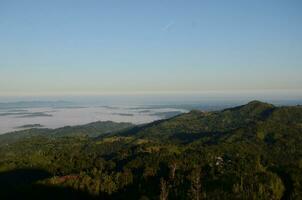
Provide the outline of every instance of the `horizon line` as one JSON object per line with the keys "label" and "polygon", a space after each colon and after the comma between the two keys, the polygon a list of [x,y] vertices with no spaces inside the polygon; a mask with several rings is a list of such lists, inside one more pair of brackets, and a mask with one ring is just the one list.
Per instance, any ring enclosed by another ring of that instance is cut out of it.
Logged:
{"label": "horizon line", "polygon": [[216,94],[214,93],[221,94],[229,94],[246,93],[244,94],[252,93],[250,94],[257,93],[265,93],[269,92],[276,93],[292,93],[296,92],[302,94],[302,89],[227,89],[225,90],[188,90],[184,91],[180,90],[178,91],[144,91],[126,92],[122,91],[104,92],[69,92],[59,92],[57,93],[53,92],[39,93],[35,92],[31,93],[30,92],[22,93],[8,93],[2,94],[0,92],[0,97],[36,97],[34,96],[41,97],[45,97],[50,96],[48,97],[63,96],[102,96],[113,95],[111,96],[128,95],[130,96],[135,95],[163,95],[168,94],[166,95],[183,94]]}

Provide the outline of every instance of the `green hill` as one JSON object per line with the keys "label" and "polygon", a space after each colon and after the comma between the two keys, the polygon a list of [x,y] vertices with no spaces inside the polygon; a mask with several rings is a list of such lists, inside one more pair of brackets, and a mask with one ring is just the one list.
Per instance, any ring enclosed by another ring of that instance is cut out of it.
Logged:
{"label": "green hill", "polygon": [[242,106],[213,112],[192,111],[166,120],[157,121],[146,125],[134,126],[127,124],[117,124],[110,122],[88,124],[83,126],[69,127],[54,130],[44,129],[33,129],[5,135],[0,137],[0,193],[4,198],[27,197],[34,199],[65,199],[69,198],[88,199],[263,199],[302,199],[302,106],[287,106],[279,107],[258,101],[254,101]]}
{"label": "green hill", "polygon": [[74,126],[68,126],[56,129],[52,129],[38,128],[28,129],[14,132],[0,135],[0,145],[3,145],[17,141],[21,139],[30,138],[36,136],[59,137],[85,136],[92,137],[96,137],[101,135],[106,134],[117,132],[125,129],[133,127],[134,125],[130,123],[118,123],[110,121],[97,121],[99,122],[95,122],[84,125]]}
{"label": "green hill", "polygon": [[279,112],[279,109],[290,109],[295,110],[300,108],[298,107],[293,109],[291,108],[277,108],[272,105],[256,101],[253,101],[246,105],[215,112],[203,112],[195,110],[185,114],[183,114],[167,120],[157,121],[156,122],[132,129],[127,132],[120,133],[126,135],[134,135],[139,137],[143,137],[157,139],[161,140],[164,139],[172,139],[178,136],[185,138],[190,135],[198,137],[202,137],[204,135],[213,135],[226,133],[242,128],[248,127],[257,123],[266,121],[274,113]]}

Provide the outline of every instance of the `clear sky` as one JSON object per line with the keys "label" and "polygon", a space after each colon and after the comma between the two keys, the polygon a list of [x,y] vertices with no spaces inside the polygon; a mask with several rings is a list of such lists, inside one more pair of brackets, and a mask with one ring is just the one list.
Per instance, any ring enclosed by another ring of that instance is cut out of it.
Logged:
{"label": "clear sky", "polygon": [[238,90],[273,90],[277,89],[294,90],[302,90],[302,0],[296,0],[148,0],[81,0],[35,0],[0,0],[0,95],[45,94],[85,94],[184,91],[200,91],[217,90],[221,91]]}

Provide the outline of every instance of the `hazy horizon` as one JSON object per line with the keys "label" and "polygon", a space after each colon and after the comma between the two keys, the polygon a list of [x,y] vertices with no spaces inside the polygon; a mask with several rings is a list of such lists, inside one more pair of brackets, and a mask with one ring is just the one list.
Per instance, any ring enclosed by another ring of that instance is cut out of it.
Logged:
{"label": "hazy horizon", "polygon": [[250,101],[257,100],[280,105],[289,103],[290,102],[302,102],[302,91],[298,90],[285,90],[279,91],[237,91],[228,92],[222,91],[200,92],[168,93],[133,93],[129,94],[121,93],[112,94],[76,95],[22,95],[6,96],[0,95],[0,103],[42,101],[66,101],[81,104],[93,104],[93,103],[105,105],[147,105],[145,104],[154,105],[159,104],[163,105],[180,104],[200,104],[204,103],[209,104],[212,100],[213,104],[218,103],[235,102],[244,104]]}
{"label": "hazy horizon", "polygon": [[264,92],[256,94],[251,94],[250,92],[233,94],[219,93],[185,94],[166,94],[117,95],[87,96],[63,96],[59,97],[55,96],[33,97],[0,97],[0,134],[30,128],[34,126],[39,126],[36,128],[58,128],[66,126],[70,126],[81,125],[93,122],[100,121],[127,122],[135,124],[142,124],[172,117],[176,115],[194,110],[209,111],[216,111],[245,104],[253,100],[258,100],[274,104],[277,106],[302,104],[301,93],[294,92],[289,95],[288,90],[285,97],[285,93],[281,98],[280,93],[270,94]]}

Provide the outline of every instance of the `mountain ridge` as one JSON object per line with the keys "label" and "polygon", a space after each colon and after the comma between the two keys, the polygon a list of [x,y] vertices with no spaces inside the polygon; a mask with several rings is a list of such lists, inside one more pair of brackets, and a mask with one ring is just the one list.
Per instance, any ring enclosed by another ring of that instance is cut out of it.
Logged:
{"label": "mountain ridge", "polygon": [[[271,104],[265,103],[258,101],[253,101],[248,104],[231,108],[225,109],[220,111],[204,112],[196,110],[191,111],[188,113],[182,114],[169,119],[157,121],[140,127],[136,127],[132,130],[120,134],[129,135],[137,134],[145,137],[147,132],[149,136],[154,136],[156,137],[160,135],[162,139],[168,135],[179,134],[183,133],[184,134],[188,133],[192,134],[205,133],[220,133],[231,131],[247,125],[253,123],[258,120],[265,121],[274,111],[280,109]],[[293,106],[285,107],[286,108],[290,108]]]}
{"label": "mountain ridge", "polygon": [[[62,192],[68,196],[79,193],[85,194],[85,199],[157,199],[162,196],[164,192],[168,199],[182,199],[186,200],[197,199],[201,196],[205,199],[241,199],[286,200],[299,199],[302,195],[302,106],[284,106],[278,107],[265,103],[254,101],[245,105],[219,111],[210,112],[194,111],[165,120],[161,120],[138,126],[131,126],[121,130],[104,132],[94,137],[88,137],[79,133],[94,132],[98,127],[98,123],[89,126],[67,127],[57,130],[58,137],[54,137],[50,134],[53,130],[42,129],[44,134],[29,135],[34,129],[28,130],[28,137],[20,137],[5,145],[0,145],[0,198],[3,194],[24,196],[24,190],[31,199],[48,198],[54,191],[54,186],[62,189],[53,193],[58,195]],[[34,169],[39,169],[37,173],[47,174],[47,177],[36,177],[33,182],[24,182],[21,176],[19,182],[11,181],[20,176],[20,171],[28,173],[24,177],[32,177],[36,173]],[[31,188],[45,188],[42,190],[35,190]],[[65,135],[65,131],[70,134]],[[10,181],[11,185],[6,185]]]}

